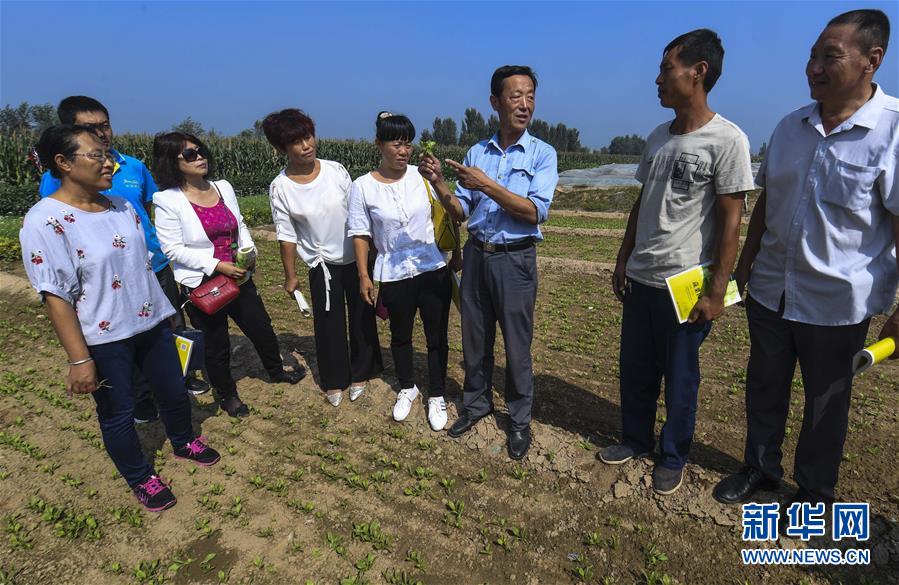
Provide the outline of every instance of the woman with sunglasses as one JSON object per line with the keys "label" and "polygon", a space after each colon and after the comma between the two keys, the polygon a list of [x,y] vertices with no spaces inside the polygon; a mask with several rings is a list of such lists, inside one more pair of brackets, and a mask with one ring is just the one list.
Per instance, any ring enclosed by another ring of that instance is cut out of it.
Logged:
{"label": "woman with sunglasses", "polygon": [[[186,294],[218,273],[237,279],[244,279],[248,272],[235,264],[237,249],[254,245],[239,209],[235,192],[227,180],[208,181],[212,163],[208,149],[197,137],[179,131],[157,135],[154,140],[153,172],[158,186],[163,190],[153,196],[157,232],[163,251],[171,261],[176,279]],[[221,408],[231,416],[242,417],[249,415],[249,409],[240,399],[230,368],[231,349],[228,328],[228,316],[232,318],[253,344],[272,381],[296,384],[305,374],[303,370],[284,371],[280,348],[269,317],[251,276],[240,288],[238,298],[210,316],[188,303],[187,311],[193,325],[204,332],[206,366],[210,382],[218,390]]]}
{"label": "woman with sunglasses", "polygon": [[[346,235],[347,203],[352,182],[345,168],[339,163],[316,158],[315,126],[311,118],[298,109],[287,109],[269,115],[263,120],[262,127],[269,142],[280,152],[287,155],[288,164],[270,184],[270,200],[285,276],[284,289],[292,298],[298,287],[295,264],[298,253],[309,268],[309,282],[313,308],[313,322],[317,364],[321,386],[325,390],[328,401],[335,407],[341,403],[343,389],[349,388],[349,399],[354,402],[363,393],[368,380],[379,374],[383,369],[374,308],[361,300],[352,238]],[[347,340],[349,320],[349,349]]]}
{"label": "woman with sunglasses", "polygon": [[176,313],[152,271],[140,219],[132,205],[123,198],[100,194],[111,187],[115,159],[91,127],[62,124],[45,130],[36,149],[41,163],[60,183],[59,189],[33,206],[25,216],[20,236],[24,264],[31,283],[43,299],[49,318],[68,357],[67,390],[71,393],[92,394],[106,451],[140,502],[150,511],[161,511],[177,503],[174,495],[144,456],[133,422],[134,398],[132,383],[134,370],[139,368],[151,384],[174,455],[208,467],[221,457],[192,431],[190,404],[168,320]]}
{"label": "woman with sunglasses", "polygon": [[[441,431],[448,420],[444,395],[448,353],[447,332],[451,293],[451,277],[445,260],[436,243],[431,217],[430,187],[415,167],[408,164],[412,153],[415,128],[406,116],[381,111],[376,120],[376,143],[381,155],[380,167],[354,181],[349,203],[348,234],[354,238],[360,293],[366,303],[374,305],[376,301],[373,280],[380,282],[381,300],[389,313],[392,353],[400,388],[393,412],[395,421],[404,421],[420,392],[414,380],[412,334],[416,311],[421,315],[426,341],[429,380],[427,418],[433,431]],[[367,259],[372,243],[378,251],[373,274],[369,274]]]}

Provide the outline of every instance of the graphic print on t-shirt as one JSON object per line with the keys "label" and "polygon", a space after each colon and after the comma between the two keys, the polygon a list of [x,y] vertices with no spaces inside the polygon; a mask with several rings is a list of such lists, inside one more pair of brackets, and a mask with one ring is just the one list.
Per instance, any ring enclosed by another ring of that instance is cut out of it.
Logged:
{"label": "graphic print on t-shirt", "polygon": [[672,168],[671,183],[673,189],[684,190],[689,190],[690,186],[694,183],[694,172],[699,168],[699,156],[695,154],[685,153],[681,153],[677,160],[675,160]]}

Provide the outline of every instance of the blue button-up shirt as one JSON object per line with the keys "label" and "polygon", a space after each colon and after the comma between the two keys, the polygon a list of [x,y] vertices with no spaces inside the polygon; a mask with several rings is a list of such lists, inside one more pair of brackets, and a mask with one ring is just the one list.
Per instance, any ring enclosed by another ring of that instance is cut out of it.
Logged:
{"label": "blue button-up shirt", "polygon": [[[496,135],[471,147],[462,163],[466,166],[478,167],[490,178],[513,193],[531,200],[536,207],[538,224],[546,221],[558,179],[557,154],[552,146],[532,136],[526,130],[518,141],[503,151]],[[482,192],[469,190],[458,184],[456,193],[468,221],[467,228],[470,234],[482,241],[498,244],[513,242],[527,238],[544,239],[538,226],[514,217]]]}
{"label": "blue button-up shirt", "polygon": [[783,296],[785,320],[828,326],[856,324],[875,314],[886,312],[893,304],[899,279],[891,218],[899,213],[899,101],[877,88],[873,97],[844,122],[825,135],[818,105],[813,103],[786,116],[776,127],[755,182],[766,191],[765,230],[749,281],[749,292],[761,305],[776,311]]}
{"label": "blue button-up shirt", "polygon": [[[149,171],[144,163],[137,159],[112,150],[116,158],[116,168],[113,175],[111,188],[102,193],[109,195],[117,195],[127,200],[131,203],[141,220],[147,248],[150,254],[153,269],[156,273],[168,264],[168,260],[162,251],[153,225],[146,210],[146,206],[152,203],[153,195],[158,189]],[[53,177],[48,171],[43,174],[39,190],[41,197],[47,197],[59,189],[61,183],[59,179]]]}

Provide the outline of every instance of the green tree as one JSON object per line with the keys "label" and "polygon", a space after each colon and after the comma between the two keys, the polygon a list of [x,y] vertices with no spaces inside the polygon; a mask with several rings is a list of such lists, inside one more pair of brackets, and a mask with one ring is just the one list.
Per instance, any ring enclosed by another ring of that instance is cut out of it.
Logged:
{"label": "green tree", "polygon": [[262,121],[257,119],[254,123],[253,128],[244,129],[237,135],[242,138],[254,139],[258,139],[265,140],[265,135],[262,126]]}
{"label": "green tree", "polygon": [[39,134],[52,125],[60,124],[56,111],[56,107],[49,103],[31,105],[27,102],[23,102],[14,108],[8,104],[0,111],[0,132],[7,135],[15,133],[28,132]]}
{"label": "green tree", "polygon": [[443,119],[436,117],[433,123],[433,140],[439,144],[444,145],[453,145],[457,143],[458,135],[456,121],[449,117]]}
{"label": "green tree", "polygon": [[499,122],[498,118],[495,114],[491,114],[487,121],[487,136],[491,137],[499,131]]}
{"label": "green tree", "polygon": [[29,103],[23,102],[14,108],[8,104],[0,111],[0,132],[6,135],[21,132],[29,132],[31,128],[29,117]]}
{"label": "green tree", "polygon": [[608,153],[615,155],[638,155],[642,154],[646,144],[645,140],[637,134],[618,136],[614,137],[608,147]]}
{"label": "green tree", "polygon": [[540,119],[533,119],[529,127],[529,132],[534,136],[548,143],[558,151],[565,152],[576,152],[585,150],[579,140],[579,130],[575,128],[570,128],[562,123],[552,125],[545,121]]}
{"label": "green tree", "polygon": [[60,123],[57,113],[57,108],[48,102],[43,104],[35,104],[29,108],[29,117],[33,131],[38,134],[42,133],[46,129],[52,126]]}
{"label": "green tree", "polygon": [[490,136],[487,124],[482,114],[474,108],[466,108],[461,128],[461,133],[459,139],[459,144],[463,146],[470,146]]}
{"label": "green tree", "polygon": [[201,123],[193,120],[189,115],[188,117],[172,127],[172,131],[187,133],[198,137],[204,135],[205,133]]}

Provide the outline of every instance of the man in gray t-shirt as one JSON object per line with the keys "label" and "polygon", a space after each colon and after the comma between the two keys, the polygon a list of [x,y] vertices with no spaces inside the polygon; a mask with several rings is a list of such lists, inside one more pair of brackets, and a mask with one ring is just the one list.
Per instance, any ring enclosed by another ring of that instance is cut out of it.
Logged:
{"label": "man in gray t-shirt", "polygon": [[[644,186],[632,210],[613,276],[613,291],[624,304],[619,365],[622,421],[622,443],[604,448],[598,457],[608,464],[619,464],[654,449],[654,427],[661,380],[665,378],[666,421],[660,436],[661,457],[652,474],[653,490],[666,496],[680,487],[694,431],[699,381],[699,348],[711,329],[711,321],[723,314],[725,293],[739,245],[739,230],[745,192],[753,188],[748,139],[740,129],[708,108],[707,96],[720,75],[724,51],[715,32],[702,28],[674,39],[665,49],[656,83],[662,106],[675,110],[675,119],[659,126],[650,134],[636,176]],[[665,283],[665,278],[703,263],[711,264],[712,276],[686,323],[680,324]]]}

